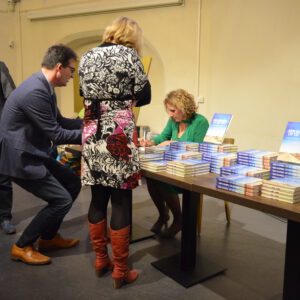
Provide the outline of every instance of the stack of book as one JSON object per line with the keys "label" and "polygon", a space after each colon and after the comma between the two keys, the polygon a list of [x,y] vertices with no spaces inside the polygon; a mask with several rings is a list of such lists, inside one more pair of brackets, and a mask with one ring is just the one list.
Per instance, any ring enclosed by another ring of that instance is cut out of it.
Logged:
{"label": "stack of book", "polygon": [[209,173],[210,165],[207,161],[195,159],[187,159],[185,160],[179,160],[167,161],[167,165],[166,172],[170,174],[182,177],[188,177],[200,175]]}
{"label": "stack of book", "polygon": [[270,178],[270,171],[268,170],[258,168],[244,165],[238,164],[230,166],[221,168],[221,176],[227,176],[235,174],[239,174],[247,176],[261,178],[266,180]]}
{"label": "stack of book", "polygon": [[199,151],[202,152],[223,152],[232,153],[236,153],[238,149],[238,146],[233,144],[225,144],[217,145],[219,144],[206,143],[204,142],[199,144]]}
{"label": "stack of book", "polygon": [[145,147],[145,153],[164,153],[166,151],[170,150],[170,146],[152,146],[150,147]]}
{"label": "stack of book", "polygon": [[164,160],[173,161],[171,160],[190,159],[202,159],[202,153],[183,150],[168,150],[170,151],[165,151],[164,156]]}
{"label": "stack of book", "polygon": [[238,150],[238,146],[233,144],[221,144],[223,145],[219,145],[218,150],[218,152],[236,153]]}
{"label": "stack of book", "polygon": [[193,142],[172,142],[170,145],[170,150],[184,150],[197,152],[199,147],[199,143]]}
{"label": "stack of book", "polygon": [[271,163],[271,177],[272,179],[276,178],[291,177],[300,177],[300,165],[298,164],[289,163],[285,162],[276,161]]}
{"label": "stack of book", "polygon": [[264,197],[273,199],[290,203],[295,203],[300,201],[300,178],[276,178],[278,179],[264,180],[263,183],[262,190],[262,194],[260,194]]}
{"label": "stack of book", "polygon": [[203,153],[202,159],[209,162],[211,167],[210,168],[210,172],[213,173],[220,174],[220,168],[224,166],[226,166],[235,165],[237,162],[237,155],[232,153],[217,152],[213,152],[211,153]]}
{"label": "stack of book", "polygon": [[152,161],[163,160],[164,154],[162,153],[152,153],[144,154],[140,153],[139,156],[140,162]]}
{"label": "stack of book", "polygon": [[276,161],[279,153],[261,150],[252,149],[250,150],[249,150],[237,152],[237,158],[238,164],[241,164],[249,166],[270,170],[270,166],[271,162]]}
{"label": "stack of book", "polygon": [[216,187],[222,189],[242,194],[249,196],[257,196],[261,194],[262,184],[262,179],[236,174],[237,175],[233,175],[222,177],[217,177],[217,180]]}
{"label": "stack of book", "polygon": [[159,161],[151,161],[141,162],[141,168],[145,170],[148,170],[152,172],[161,172],[166,170],[166,161],[161,160]]}

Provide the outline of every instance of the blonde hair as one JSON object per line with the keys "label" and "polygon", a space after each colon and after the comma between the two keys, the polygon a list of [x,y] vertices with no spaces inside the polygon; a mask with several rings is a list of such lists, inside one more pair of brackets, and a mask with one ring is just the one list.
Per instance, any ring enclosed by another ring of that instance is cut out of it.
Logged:
{"label": "blonde hair", "polygon": [[182,112],[186,120],[191,118],[193,114],[197,111],[197,106],[194,100],[194,96],[183,89],[179,89],[172,91],[167,94],[164,100],[164,102],[165,108],[167,104],[174,106],[174,107]]}
{"label": "blonde hair", "polygon": [[112,42],[118,44],[135,49],[139,55],[141,55],[142,41],[142,30],[137,23],[133,20],[126,17],[120,17],[113,21],[113,23],[109,26],[107,26],[105,30],[103,35],[102,42]]}

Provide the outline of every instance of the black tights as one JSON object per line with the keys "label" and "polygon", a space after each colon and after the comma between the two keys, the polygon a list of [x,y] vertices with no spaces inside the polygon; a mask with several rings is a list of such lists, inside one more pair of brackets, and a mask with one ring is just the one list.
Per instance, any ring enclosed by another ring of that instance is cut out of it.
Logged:
{"label": "black tights", "polygon": [[91,187],[92,197],[89,209],[88,215],[88,219],[90,223],[95,224],[101,221],[107,217],[107,208],[109,200],[111,198],[112,213],[110,225],[113,230],[118,230],[124,228],[130,224],[131,207],[132,195],[132,190],[115,189],[110,187],[105,187],[101,185],[95,185]]}

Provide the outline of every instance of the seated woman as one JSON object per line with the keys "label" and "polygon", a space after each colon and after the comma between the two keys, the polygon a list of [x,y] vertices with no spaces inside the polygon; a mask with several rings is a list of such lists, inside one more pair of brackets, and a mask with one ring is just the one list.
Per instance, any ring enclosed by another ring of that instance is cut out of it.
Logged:
{"label": "seated woman", "polygon": [[[148,140],[141,140],[140,145],[145,147],[154,145],[163,146],[169,145],[173,142],[179,141],[202,142],[209,126],[207,119],[196,112],[197,108],[193,95],[182,89],[178,89],[168,93],[164,101],[165,107],[170,117],[169,121],[161,134]],[[147,179],[147,185],[149,193],[153,201],[159,212],[159,217],[155,224],[152,226],[151,231],[165,238],[173,238],[181,229],[181,209],[178,195],[181,191],[177,188],[151,179]],[[171,226],[161,233],[161,230],[164,224],[166,226],[169,218],[167,206],[169,207],[173,215],[173,222]]]}

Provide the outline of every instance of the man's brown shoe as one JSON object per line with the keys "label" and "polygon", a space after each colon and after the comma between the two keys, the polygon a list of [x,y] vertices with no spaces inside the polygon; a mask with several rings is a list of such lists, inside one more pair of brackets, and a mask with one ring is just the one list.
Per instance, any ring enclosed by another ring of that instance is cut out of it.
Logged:
{"label": "man's brown shoe", "polygon": [[12,260],[21,261],[27,264],[37,265],[41,265],[50,263],[51,262],[51,258],[44,255],[40,253],[31,246],[27,246],[23,248],[21,248],[15,245],[13,245],[11,252],[11,258]]}
{"label": "man's brown shoe", "polygon": [[79,239],[64,239],[61,235],[57,234],[56,235],[53,239],[49,240],[39,239],[38,244],[38,249],[44,251],[60,249],[69,248],[74,246],[79,243]]}

